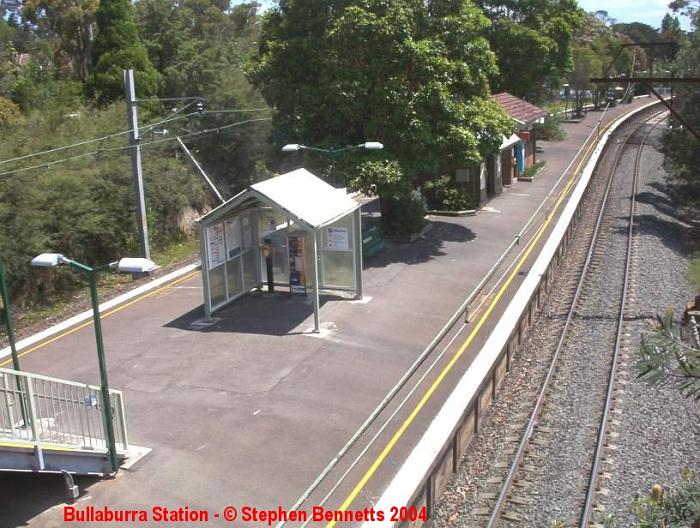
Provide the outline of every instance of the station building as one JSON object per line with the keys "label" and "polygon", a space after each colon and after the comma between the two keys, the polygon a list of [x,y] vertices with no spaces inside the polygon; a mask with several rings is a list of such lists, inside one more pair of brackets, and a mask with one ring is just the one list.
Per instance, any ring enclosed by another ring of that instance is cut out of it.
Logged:
{"label": "station building", "polygon": [[547,112],[539,107],[506,92],[491,96],[513,120],[516,125],[516,131],[510,137],[505,137],[497,152],[483,160],[481,164],[474,167],[456,170],[455,182],[468,185],[476,197],[475,203],[476,207],[481,207],[490,199],[500,194],[504,187],[508,187],[514,183],[526,168],[530,167],[536,162],[536,137],[534,129],[534,124],[543,122]]}

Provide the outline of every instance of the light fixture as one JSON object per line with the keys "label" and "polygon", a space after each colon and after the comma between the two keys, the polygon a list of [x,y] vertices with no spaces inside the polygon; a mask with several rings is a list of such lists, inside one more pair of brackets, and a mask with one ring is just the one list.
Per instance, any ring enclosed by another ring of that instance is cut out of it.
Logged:
{"label": "light fixture", "polygon": [[37,267],[55,267],[65,263],[67,260],[62,254],[54,253],[43,253],[33,258],[30,265]]}

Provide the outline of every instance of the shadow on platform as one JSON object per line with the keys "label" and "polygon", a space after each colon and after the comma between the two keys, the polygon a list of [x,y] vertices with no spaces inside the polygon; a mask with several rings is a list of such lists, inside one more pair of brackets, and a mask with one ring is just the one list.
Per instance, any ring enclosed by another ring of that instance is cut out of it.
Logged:
{"label": "shadow on platform", "polygon": [[[16,527],[27,526],[30,520],[41,513],[54,507],[65,504],[66,494],[62,475],[57,474],[37,473],[22,473],[9,472],[0,474],[0,524],[4,527]],[[89,494],[88,488],[101,479],[95,477],[74,477],[80,489],[81,497]]]}
{"label": "shadow on platform", "polygon": [[458,223],[438,220],[431,222],[431,226],[424,236],[411,243],[398,243],[388,242],[386,248],[376,255],[365,260],[364,268],[379,268],[387,266],[393,263],[416,264],[424,263],[434,258],[445,255],[444,244],[450,242],[461,243],[470,241],[475,239],[475,235],[472,230]]}
{"label": "shadow on platform", "polygon": [[[307,329],[296,330],[306,319],[311,317],[313,313],[313,306],[311,298],[300,294],[290,296],[286,291],[272,294],[255,292],[235,300],[231,304],[211,314],[218,321],[210,326],[198,326],[194,323],[204,317],[204,310],[202,305],[167,323],[165,327],[206,333],[213,332],[260,334],[277,336],[292,335],[303,333]],[[342,300],[352,300],[336,296],[328,295],[320,295],[320,303],[322,307],[327,301]]]}

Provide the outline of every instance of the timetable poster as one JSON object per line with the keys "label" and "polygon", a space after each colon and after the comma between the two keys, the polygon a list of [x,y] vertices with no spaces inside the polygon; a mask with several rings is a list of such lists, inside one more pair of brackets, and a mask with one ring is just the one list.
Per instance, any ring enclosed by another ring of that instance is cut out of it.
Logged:
{"label": "timetable poster", "polygon": [[224,263],[225,259],[224,234],[224,228],[223,224],[217,224],[207,228],[208,256],[208,262],[210,270]]}

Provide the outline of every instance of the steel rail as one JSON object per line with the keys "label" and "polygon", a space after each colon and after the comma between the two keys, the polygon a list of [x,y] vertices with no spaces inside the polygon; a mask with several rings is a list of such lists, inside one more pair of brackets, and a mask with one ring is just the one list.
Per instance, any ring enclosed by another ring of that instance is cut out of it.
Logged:
{"label": "steel rail", "polygon": [[[517,449],[516,454],[510,467],[508,474],[493,508],[487,524],[487,528],[494,528],[498,522],[509,492],[531,439],[536,424],[539,418],[549,386],[553,378],[562,349],[584,284],[601,228],[604,213],[615,172],[628,138],[624,145],[617,151],[598,214],[586,257],[566,319],[546,376],[527,425]],[[635,130],[639,128],[650,119],[659,114],[657,113],[644,120]]]}
{"label": "steel rail", "polygon": [[[638,147],[635,159],[631,197],[630,202],[628,235],[623,282],[614,348],[612,357],[604,407],[601,418],[598,436],[586,494],[586,498],[580,519],[579,528],[586,528],[590,521],[597,491],[597,481],[603,453],[605,446],[605,439],[607,432],[608,421],[614,394],[618,360],[624,325],[625,311],[625,305],[628,289],[633,241],[636,200],[642,152],[647,139],[651,133],[661,122],[660,119],[646,132]],[[655,116],[641,124],[640,128]]]}
{"label": "steel rail", "polygon": [[[290,508],[289,511],[296,511],[312,494],[346,454],[386,408],[450,331],[463,315],[468,312],[471,304],[494,276],[514,247],[520,244],[535,220],[542,210],[546,206],[564,178],[594,136],[599,137],[601,132],[601,124],[610,106],[606,105],[605,110],[575,155],[523,227],[478,284],[472,290],[466,298],[436,335],[382,400],[346,443],[336,454]],[[276,524],[274,528],[283,528],[288,522],[284,520]],[[545,209],[545,219],[549,213],[549,209]]]}

